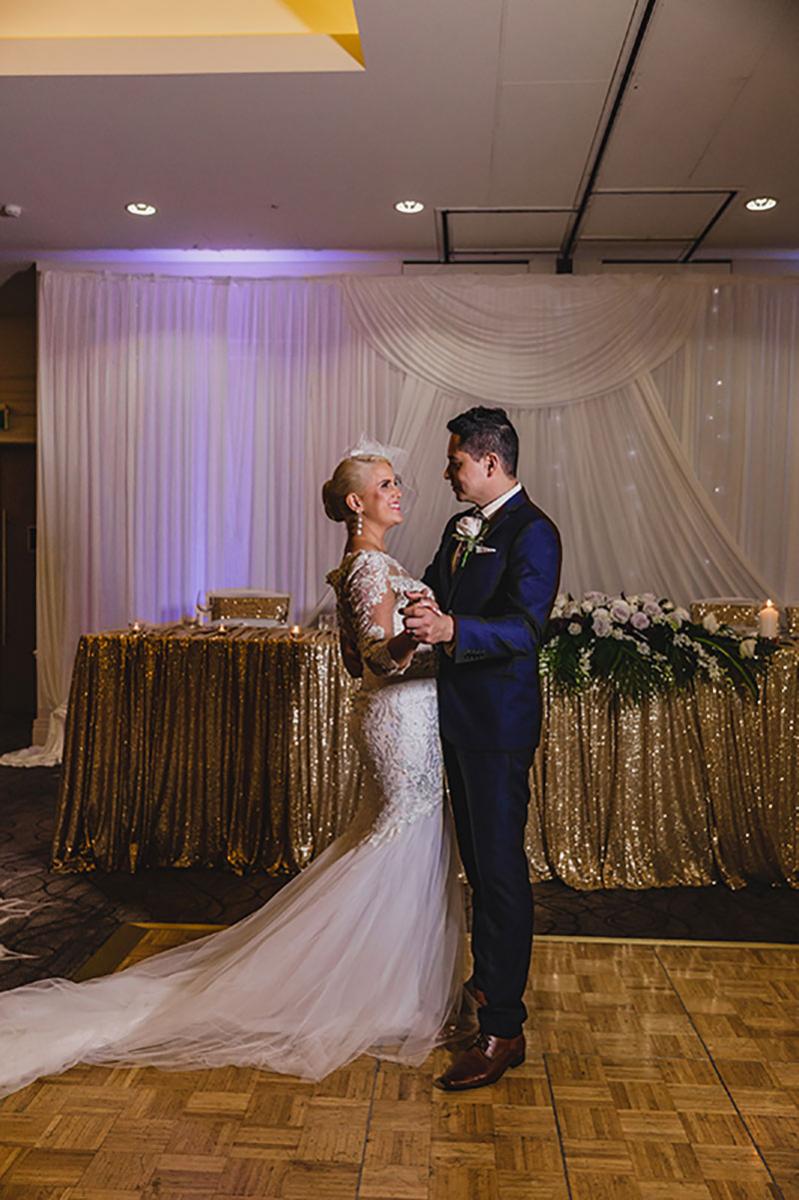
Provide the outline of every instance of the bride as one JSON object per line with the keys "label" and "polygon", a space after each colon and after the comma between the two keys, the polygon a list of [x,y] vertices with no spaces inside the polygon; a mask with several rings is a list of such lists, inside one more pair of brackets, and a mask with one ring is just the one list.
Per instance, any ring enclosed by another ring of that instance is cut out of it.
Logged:
{"label": "bride", "polygon": [[252,1066],[317,1080],[364,1053],[418,1066],[437,1042],[460,993],[463,918],[453,839],[443,801],[443,769],[439,742],[433,652],[401,632],[406,591],[431,593],[385,552],[384,535],[403,520],[400,483],[386,457],[355,451],[342,461],[322,490],[326,515],[348,526],[344,559],[327,577],[336,592],[343,651],[363,679],[353,707],[357,741],[364,760],[366,792],[351,827],[265,906],[230,928],[148,959],[119,973],[81,983],[49,978],[0,995],[0,1096],[78,1063],[150,1065],[181,1069],[229,1065]]}

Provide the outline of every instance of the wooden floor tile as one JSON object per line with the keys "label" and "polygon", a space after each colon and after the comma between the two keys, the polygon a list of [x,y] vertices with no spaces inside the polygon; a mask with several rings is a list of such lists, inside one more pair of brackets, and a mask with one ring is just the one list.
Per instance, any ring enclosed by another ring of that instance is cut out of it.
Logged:
{"label": "wooden floor tile", "polygon": [[626,1174],[618,1175],[589,1172],[575,1172],[570,1175],[570,1184],[572,1200],[641,1200],[641,1193],[637,1182]]}
{"label": "wooden floor tile", "polygon": [[[14,1184],[4,1184],[1,1193],[3,1200],[69,1200],[69,1190],[62,1187],[50,1187],[37,1185],[32,1183]],[[139,1200],[139,1196],[129,1193],[127,1197],[123,1197],[122,1200]],[[109,1200],[116,1200],[110,1196]]]}
{"label": "wooden floor tile", "polygon": [[668,1181],[639,1181],[639,1188],[642,1200],[711,1200],[711,1194],[706,1184]]}
{"label": "wooden floor tile", "polygon": [[305,1163],[301,1161],[289,1163],[282,1185],[282,1190],[277,1194],[284,1200],[352,1200],[356,1197],[359,1173],[357,1166],[345,1164]]}
{"label": "wooden floor tile", "polygon": [[34,1149],[25,1150],[8,1169],[2,1179],[3,1195],[6,1188],[13,1186],[33,1186],[64,1187],[76,1183],[81,1179],[93,1160],[93,1152],[64,1149],[50,1150]]}

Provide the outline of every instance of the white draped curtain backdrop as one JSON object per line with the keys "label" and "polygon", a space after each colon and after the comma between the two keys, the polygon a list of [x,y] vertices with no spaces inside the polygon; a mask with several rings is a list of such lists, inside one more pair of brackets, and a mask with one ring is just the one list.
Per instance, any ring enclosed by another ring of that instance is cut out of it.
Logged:
{"label": "white draped curtain backdrop", "polygon": [[681,601],[716,595],[799,600],[799,434],[799,282],[639,276],[556,277],[349,277],[299,280],[205,279],[51,270],[39,276],[38,661],[41,716],[52,715],[47,744],[5,757],[20,766],[59,761],[73,656],[81,632],[123,627],[133,618],[164,623],[193,610],[197,594],[215,587],[253,587],[292,593],[294,619],[304,619],[327,604],[324,574],[340,558],[344,529],[325,520],[320,501],[321,484],[360,433],[407,448],[416,500],[408,522],[393,534],[392,551],[416,573],[428,562],[454,501],[442,476],[449,418],[474,403],[501,404],[509,410],[521,437],[520,477],[531,495],[555,520],[563,533],[565,590],[654,591]]}

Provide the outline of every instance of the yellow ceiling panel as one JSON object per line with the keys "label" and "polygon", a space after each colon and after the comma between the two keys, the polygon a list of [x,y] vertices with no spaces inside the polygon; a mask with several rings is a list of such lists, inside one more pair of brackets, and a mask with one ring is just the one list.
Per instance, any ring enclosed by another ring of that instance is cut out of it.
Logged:
{"label": "yellow ceiling panel", "polygon": [[0,75],[85,75],[358,71],[364,67],[358,28],[352,0],[227,0],[224,6],[213,0],[138,0],[135,5],[119,0],[24,0],[5,0],[0,7]]}
{"label": "yellow ceiling panel", "polygon": [[358,35],[358,28],[352,0],[227,0],[223,6],[215,0],[136,0],[135,4],[104,0],[71,0],[67,5],[61,0],[5,0],[0,7],[0,38],[20,39],[74,37],[181,37],[309,34]]}

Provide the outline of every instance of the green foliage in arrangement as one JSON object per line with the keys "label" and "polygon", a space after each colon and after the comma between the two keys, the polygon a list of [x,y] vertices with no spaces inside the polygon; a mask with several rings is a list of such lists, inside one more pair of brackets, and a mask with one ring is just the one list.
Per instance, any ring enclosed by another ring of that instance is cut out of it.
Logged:
{"label": "green foliage in arrangement", "polygon": [[751,635],[742,635],[709,614],[700,625],[691,621],[689,612],[670,601],[651,594],[610,596],[600,592],[587,592],[580,601],[565,593],[556,598],[541,653],[541,668],[559,690],[577,692],[597,681],[605,681],[619,698],[638,704],[659,694],[689,686],[698,677],[725,684],[747,697],[758,698],[758,682],[777,643]]}

